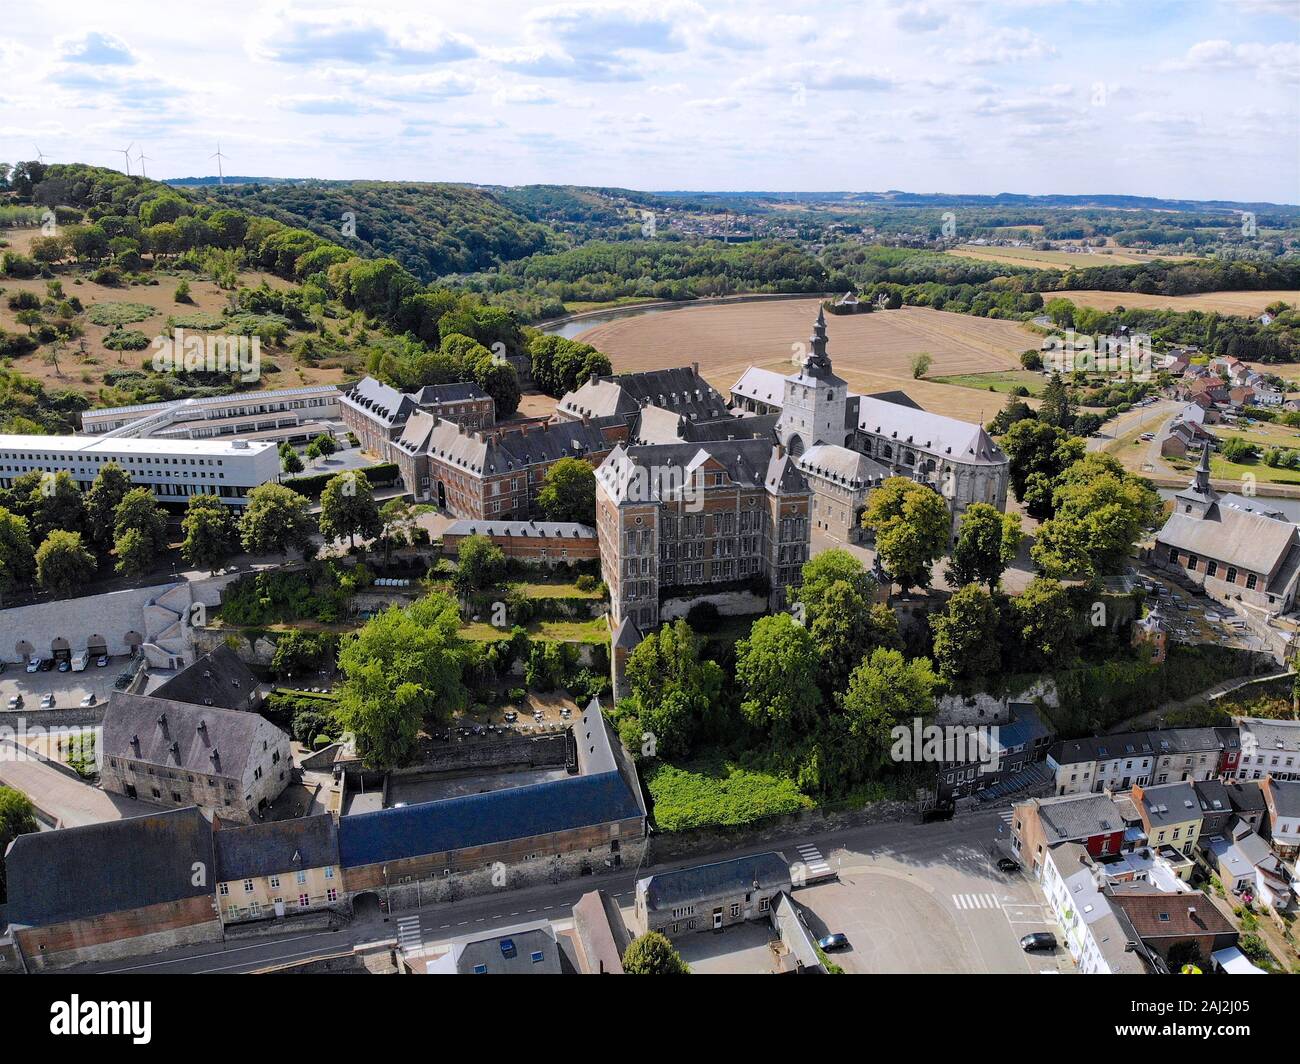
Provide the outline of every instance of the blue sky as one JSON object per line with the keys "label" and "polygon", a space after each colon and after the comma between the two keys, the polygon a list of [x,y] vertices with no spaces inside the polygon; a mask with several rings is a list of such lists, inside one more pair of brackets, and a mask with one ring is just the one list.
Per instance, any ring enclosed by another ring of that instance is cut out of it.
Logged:
{"label": "blue sky", "polygon": [[852,3],[695,0],[447,3],[392,0],[381,5],[220,3],[209,5],[71,0],[30,9],[22,24],[0,27],[0,159],[45,157],[123,167],[121,149],[134,142],[151,177],[215,173],[211,155],[220,141],[228,172],[253,175],[617,185],[639,188],[1105,193],[1300,202],[1300,0],[1004,0],[856,0]]}

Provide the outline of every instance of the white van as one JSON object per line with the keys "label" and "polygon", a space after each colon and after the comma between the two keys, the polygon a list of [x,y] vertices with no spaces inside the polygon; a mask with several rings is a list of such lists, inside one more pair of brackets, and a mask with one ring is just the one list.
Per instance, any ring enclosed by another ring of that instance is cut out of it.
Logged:
{"label": "white van", "polygon": [[84,670],[87,666],[89,658],[89,651],[81,651],[72,657],[71,662],[71,670],[79,672]]}

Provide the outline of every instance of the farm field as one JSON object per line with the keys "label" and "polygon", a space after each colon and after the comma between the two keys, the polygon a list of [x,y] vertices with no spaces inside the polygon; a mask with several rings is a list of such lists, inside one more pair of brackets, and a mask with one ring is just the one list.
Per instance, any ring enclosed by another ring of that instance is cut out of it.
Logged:
{"label": "farm field", "polygon": [[[902,389],[927,410],[966,420],[985,420],[1002,406],[1001,398],[975,389],[912,378],[911,357],[924,351],[932,355],[931,377],[1021,370],[1019,356],[1025,349],[1038,347],[1038,338],[1016,322],[952,314],[927,308],[908,307],[864,315],[828,316],[829,351],[837,372],[857,391],[866,393]],[[577,336],[608,354],[617,373],[698,363],[703,377],[725,394],[749,365],[789,373],[795,351],[806,342],[820,302],[812,298],[692,308],[622,319],[595,326]]]}
{"label": "farm field", "polygon": [[1128,309],[1143,308],[1166,309],[1178,311],[1217,311],[1225,314],[1257,316],[1271,303],[1280,300],[1293,304],[1300,304],[1300,291],[1290,290],[1227,291],[1177,296],[1169,296],[1128,292],[1117,292],[1082,290],[1066,290],[1044,294],[1045,299],[1064,298],[1080,306],[1108,310],[1120,305]]}
{"label": "farm field", "polygon": [[928,376],[927,379],[939,383],[1002,393],[1009,393],[1019,387],[1027,388],[1031,396],[1039,396],[1046,387],[1047,379],[1042,373],[1030,370],[1011,370],[998,372],[951,375],[939,377]]}
{"label": "farm field", "polygon": [[1060,268],[1134,264],[1159,260],[1180,261],[1192,259],[1197,256],[1145,254],[1116,247],[1100,249],[1093,253],[1079,253],[1050,250],[1042,251],[1029,248],[982,247],[967,245],[960,245],[944,254],[1034,268]]}

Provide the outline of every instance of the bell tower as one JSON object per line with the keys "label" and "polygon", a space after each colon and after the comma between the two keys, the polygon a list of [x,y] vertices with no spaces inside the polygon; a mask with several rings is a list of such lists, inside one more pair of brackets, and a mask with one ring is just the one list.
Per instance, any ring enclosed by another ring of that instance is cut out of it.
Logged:
{"label": "bell tower", "polygon": [[848,385],[834,373],[827,347],[826,321],[823,308],[819,312],[797,373],[786,376],[782,412],[777,427],[778,438],[791,454],[797,457],[810,447],[820,444],[844,445],[852,436],[852,430],[845,425],[848,402]]}

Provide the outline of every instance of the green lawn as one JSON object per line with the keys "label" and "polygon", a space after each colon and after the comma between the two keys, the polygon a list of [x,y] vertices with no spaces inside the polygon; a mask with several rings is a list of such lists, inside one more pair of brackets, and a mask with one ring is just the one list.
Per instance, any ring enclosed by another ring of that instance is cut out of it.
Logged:
{"label": "green lawn", "polygon": [[[605,643],[610,639],[608,624],[603,617],[582,621],[535,621],[525,627],[530,638],[556,642]],[[484,622],[472,622],[461,626],[459,632],[462,638],[481,641],[494,641],[509,637],[509,629],[500,629]]]}
{"label": "green lawn", "polygon": [[700,761],[681,765],[659,764],[647,777],[647,787],[654,800],[654,819],[661,830],[669,832],[706,827],[739,827],[765,818],[797,812],[815,806],[813,800],[800,792],[792,778],[745,769],[730,762]]}
{"label": "green lawn", "polygon": [[1031,370],[1008,370],[924,378],[928,381],[986,391],[990,390],[1001,393],[1009,393],[1018,387],[1025,387],[1031,396],[1040,396],[1046,385],[1046,379],[1041,373]]}
{"label": "green lawn", "polygon": [[572,582],[520,582],[507,585],[508,591],[518,591],[529,598],[564,598],[597,599],[601,598],[601,592],[597,589],[586,591],[581,590]]}

